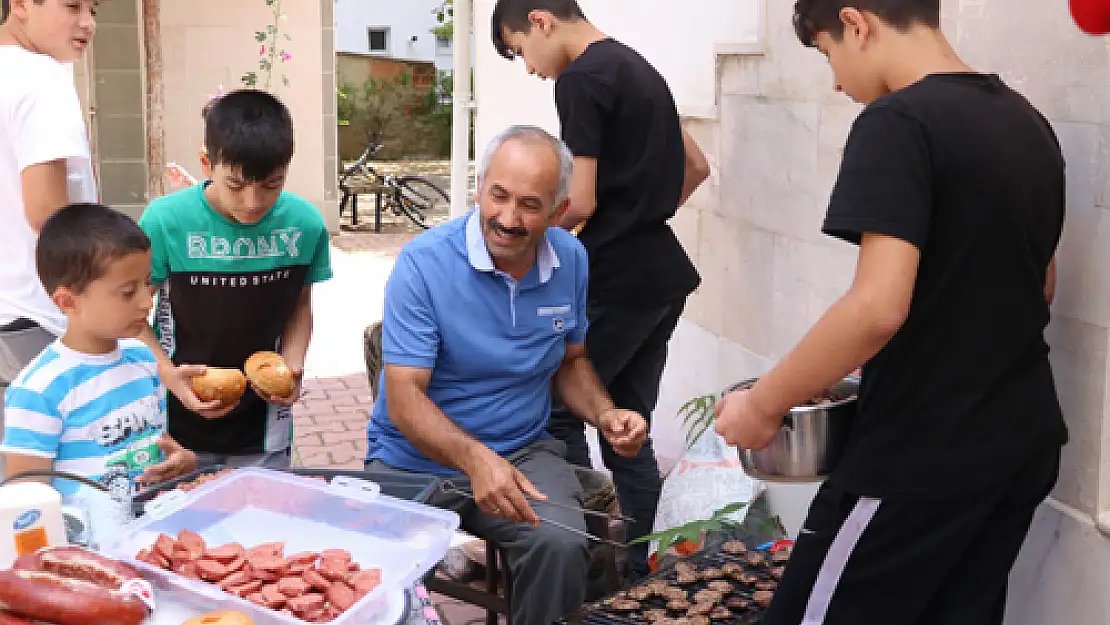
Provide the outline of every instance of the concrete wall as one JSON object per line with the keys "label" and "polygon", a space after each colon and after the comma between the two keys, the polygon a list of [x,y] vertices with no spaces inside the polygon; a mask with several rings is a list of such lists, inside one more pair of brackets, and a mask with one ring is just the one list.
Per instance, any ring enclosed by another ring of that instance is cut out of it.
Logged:
{"label": "concrete wall", "polygon": [[[405,59],[436,62],[438,69],[448,72],[451,68],[451,42],[439,42],[430,30],[439,24],[437,16],[432,12],[443,4],[442,0],[335,0],[335,6],[338,52],[377,54]],[[369,28],[386,28],[389,32],[387,38],[388,48],[383,51],[370,51],[368,32]]]}
{"label": "concrete wall", "polygon": [[[194,3],[161,2],[165,92],[165,124],[167,161],[177,162],[199,176],[198,148],[203,136],[200,110],[209,95],[222,85],[225,91],[242,87],[240,79],[246,72],[258,70],[259,45],[252,34],[271,23],[269,8],[263,0],[237,0],[234,11],[223,0],[198,0]],[[272,89],[290,108],[296,128],[296,149],[287,189],[306,198],[320,208],[331,229],[338,230],[337,181],[337,122],[335,118],[336,96],[333,0],[284,2],[288,17],[280,28],[292,38],[282,44],[293,55],[291,60],[275,69]],[[280,72],[284,72],[291,82],[287,88],[281,85]]]}
{"label": "concrete wall", "polygon": [[[746,47],[758,39],[762,23],[762,2],[755,0],[694,0],[677,5],[669,0],[578,0],[589,20],[606,33],[634,47],[658,69],[668,80],[681,111],[697,115],[712,114],[715,103],[717,65],[714,51]],[[480,150],[498,132],[510,124],[524,123],[537,125],[558,132],[558,122],[553,103],[552,84],[527,75],[522,60],[511,63],[497,55],[491,43],[490,20],[495,0],[474,0],[474,38],[475,54],[476,144]]]}

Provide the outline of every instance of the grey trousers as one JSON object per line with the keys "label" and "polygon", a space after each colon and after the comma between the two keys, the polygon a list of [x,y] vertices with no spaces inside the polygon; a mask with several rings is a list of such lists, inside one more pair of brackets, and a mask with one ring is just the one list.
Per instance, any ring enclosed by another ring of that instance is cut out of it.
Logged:
{"label": "grey trousers", "polygon": [[[2,439],[4,424],[3,397],[8,386],[30,362],[36,358],[45,348],[58,337],[38,326],[23,330],[0,332],[0,439]],[[0,453],[0,476],[6,475],[5,470],[4,456]]]}
{"label": "grey trousers", "polygon": [[[545,523],[533,527],[490,516],[481,511],[471,499],[440,492],[429,503],[434,506],[455,511],[460,515],[463,529],[476,536],[497,542],[505,552],[513,578],[513,591],[511,599],[512,622],[516,625],[548,625],[579,608],[585,599],[589,561],[589,545],[585,538]],[[573,469],[564,459],[565,447],[562,442],[552,439],[537,442],[508,458],[553,503],[576,507],[582,506],[582,487]],[[582,514],[537,502],[532,504],[537,515],[585,531],[585,520]],[[371,461],[366,468],[404,473],[379,461]],[[465,478],[450,478],[459,489],[470,491],[470,481]]]}
{"label": "grey trousers", "polygon": [[291,462],[291,449],[282,451],[258,454],[240,455],[221,455],[202,452],[196,452],[198,469],[219,465],[227,467],[241,468],[252,467],[280,470],[290,468]]}

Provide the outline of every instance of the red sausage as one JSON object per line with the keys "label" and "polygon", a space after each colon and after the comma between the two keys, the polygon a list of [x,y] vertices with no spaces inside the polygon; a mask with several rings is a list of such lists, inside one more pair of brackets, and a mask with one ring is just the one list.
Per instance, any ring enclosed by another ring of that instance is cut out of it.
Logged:
{"label": "red sausage", "polygon": [[304,572],[303,578],[312,590],[326,591],[332,583],[315,570],[308,570]]}
{"label": "red sausage", "polygon": [[141,578],[139,572],[133,567],[122,562],[116,561],[79,547],[61,546],[45,548],[37,552],[41,570],[64,577],[87,581],[112,590],[117,590],[128,580]]}
{"label": "red sausage", "polygon": [[296,597],[305,594],[308,590],[308,585],[303,579],[295,577],[289,577],[279,580],[278,585],[279,590],[285,595],[289,597]]}
{"label": "red sausage", "polygon": [[381,569],[367,569],[354,574],[351,578],[351,584],[354,588],[358,596],[360,597],[374,590],[381,582]]}
{"label": "red sausage", "polygon": [[197,572],[201,578],[207,581],[216,582],[220,581],[225,578],[228,574],[227,568],[222,564],[213,560],[200,560],[196,562],[196,568]]}
{"label": "red sausage", "polygon": [[263,586],[261,592],[266,606],[272,609],[280,609],[286,602],[286,596],[282,593],[281,593],[276,584]]}
{"label": "red sausage", "polygon": [[325,605],[325,598],[323,594],[315,593],[310,593],[289,599],[286,605],[290,610],[299,615],[324,609]]}
{"label": "red sausage", "polygon": [[229,591],[234,588],[240,587],[252,581],[249,573],[242,571],[236,571],[238,572],[233,572],[219,582],[219,587],[225,591]]}
{"label": "red sausage", "polygon": [[260,592],[263,586],[263,582],[258,580],[252,580],[240,586],[231,589],[230,593],[243,598],[246,598],[256,593]]}
{"label": "red sausage", "polygon": [[320,557],[316,552],[305,552],[302,552],[292,555],[287,558],[292,564],[310,565],[314,565]]}
{"label": "red sausage", "polygon": [[326,578],[332,581],[344,581],[348,579],[350,575],[348,563],[337,560],[323,560],[317,570],[322,575]]}
{"label": "red sausage", "polygon": [[347,584],[340,582],[336,582],[330,586],[326,593],[326,598],[329,603],[342,611],[349,609],[357,600],[356,593]]}
{"label": "red sausage", "polygon": [[34,623],[6,612],[0,612],[0,625],[35,625]]}
{"label": "red sausage", "polygon": [[224,563],[231,562],[244,555],[245,551],[241,545],[232,543],[208,549],[204,552],[203,557],[207,559],[214,560]]}
{"label": "red sausage", "polygon": [[139,599],[129,594],[114,592],[90,582],[63,578],[51,573],[22,571],[0,571],[0,604],[10,613],[33,620],[44,621],[58,625],[140,625],[148,615],[148,607]]}
{"label": "red sausage", "polygon": [[160,534],[157,538],[154,545],[154,550],[168,560],[173,554],[176,543],[173,538],[165,534]]}
{"label": "red sausage", "polygon": [[320,554],[320,558],[326,560],[340,560],[346,563],[350,563],[352,559],[350,552],[340,549],[325,549]]}
{"label": "red sausage", "polygon": [[197,533],[183,528],[178,534],[177,539],[179,545],[189,552],[192,559],[195,560],[200,558],[205,554],[206,546],[205,540]]}

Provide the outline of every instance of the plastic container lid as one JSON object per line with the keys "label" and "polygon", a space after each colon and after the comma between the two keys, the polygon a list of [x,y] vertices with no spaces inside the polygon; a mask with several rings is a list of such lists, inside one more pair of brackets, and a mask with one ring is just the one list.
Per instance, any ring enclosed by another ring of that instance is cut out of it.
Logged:
{"label": "plastic container lid", "polygon": [[329,483],[264,469],[244,468],[189,492],[174,491],[149,503],[144,516],[127,525],[103,553],[134,565],[152,581],[159,593],[168,593],[175,600],[202,605],[207,609],[234,609],[250,614],[258,625],[303,625],[303,621],[222,592],[217,586],[188,579],[135,560],[136,553],[152,546],[160,533],[175,536],[184,528],[198,532],[210,546],[236,542],[248,548],[261,543],[284,541],[286,554],[344,548],[363,569],[378,568],[382,573],[382,584],[334,621],[333,625],[354,625],[369,621],[385,607],[386,593],[408,587],[433,568],[446,553],[452,536],[459,526],[458,514],[382,495],[378,486],[372,482],[341,476]]}

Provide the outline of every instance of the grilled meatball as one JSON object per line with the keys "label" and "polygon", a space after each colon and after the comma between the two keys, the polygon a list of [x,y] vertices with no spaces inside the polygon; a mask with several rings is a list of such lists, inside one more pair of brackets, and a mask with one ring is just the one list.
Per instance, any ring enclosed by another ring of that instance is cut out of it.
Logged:
{"label": "grilled meatball", "polygon": [[753,594],[752,599],[756,604],[763,608],[769,607],[773,598],[773,592],[764,590],[760,590]]}
{"label": "grilled meatball", "polygon": [[619,599],[611,602],[610,607],[614,610],[620,612],[631,612],[638,611],[642,608],[642,604],[638,601],[627,599]]}
{"label": "grilled meatball", "polygon": [[728,608],[723,606],[716,606],[708,616],[711,620],[731,620],[733,617],[732,611]]}
{"label": "grilled meatball", "polygon": [[724,605],[730,609],[739,612],[747,611],[750,607],[750,600],[734,597],[726,600]]}
{"label": "grilled meatball", "polygon": [[735,555],[739,555],[747,553],[747,546],[741,541],[727,541],[722,546],[722,551],[728,554]]}
{"label": "grilled meatball", "polygon": [[727,594],[733,591],[734,587],[731,582],[723,580],[717,580],[709,582],[708,587],[709,590],[720,592]]}
{"label": "grilled meatball", "polygon": [[762,580],[755,583],[756,590],[761,591],[774,591],[777,587],[777,582],[770,580]]}

